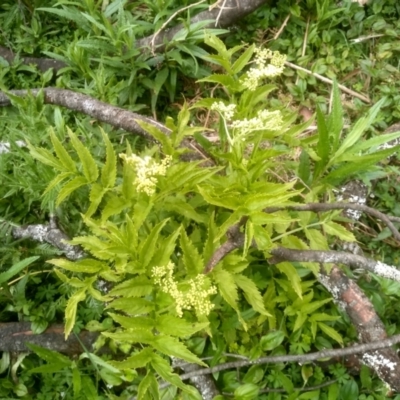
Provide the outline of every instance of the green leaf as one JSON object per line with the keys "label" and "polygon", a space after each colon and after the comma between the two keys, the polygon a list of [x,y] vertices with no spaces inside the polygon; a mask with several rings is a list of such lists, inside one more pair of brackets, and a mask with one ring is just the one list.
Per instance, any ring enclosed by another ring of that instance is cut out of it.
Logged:
{"label": "green leaf", "polygon": [[152,399],[159,399],[159,386],[157,381],[152,371],[148,370],[147,374],[141,381],[138,387],[138,397],[137,395],[138,400],[143,400],[148,398],[149,397],[145,397],[148,392],[150,393]]}
{"label": "green leaf", "polygon": [[155,325],[155,321],[149,317],[141,316],[133,316],[129,317],[113,313],[109,313],[110,317],[124,328],[126,329],[130,329],[134,330],[139,329],[143,330],[152,331]]}
{"label": "green leaf", "polygon": [[246,49],[233,64],[232,67],[232,72],[235,74],[239,73],[247,64],[251,58],[254,52],[255,45],[253,44]]}
{"label": "green leaf", "polygon": [[43,194],[43,196],[48,193],[55,187],[59,184],[64,180],[70,178],[72,174],[69,172],[65,172],[58,174],[48,185]]}
{"label": "green leaf", "polygon": [[241,385],[235,389],[234,394],[234,398],[238,400],[253,400],[257,398],[259,394],[260,389],[258,385],[251,383],[247,383]]}
{"label": "green leaf", "polygon": [[111,188],[115,185],[116,175],[116,156],[112,145],[106,133],[101,129],[104,142],[106,143],[106,161],[103,168],[101,172],[101,183],[104,188]]}
{"label": "green leaf", "polygon": [[82,176],[79,176],[75,178],[66,183],[60,191],[57,197],[56,204],[56,206],[58,206],[73,192],[79,188],[87,184],[87,180]]}
{"label": "green leaf", "polygon": [[87,183],[92,183],[96,181],[99,175],[99,172],[95,161],[89,151],[69,128],[67,128],[68,134],[70,138],[72,144],[75,149],[82,164],[83,174],[86,179]]}
{"label": "green leaf", "polygon": [[158,142],[162,145],[163,151],[165,154],[170,155],[174,154],[174,149],[172,143],[171,138],[162,131],[153,125],[141,120],[136,119],[135,121],[148,133]]}
{"label": "green leaf", "polygon": [[32,156],[33,157],[42,163],[46,165],[48,165],[59,171],[61,171],[65,172],[65,169],[62,163],[55,157],[53,155],[51,152],[45,149],[41,148],[37,148],[33,147],[27,140],[27,146],[29,149]]}
{"label": "green leaf", "polygon": [[67,339],[73,328],[76,320],[76,316],[78,303],[86,298],[86,287],[85,287],[75,292],[68,300],[65,310],[65,339]]}
{"label": "green leaf", "polygon": [[99,205],[102,201],[103,197],[107,191],[107,189],[103,188],[102,185],[98,184],[99,183],[94,183],[91,188],[89,196],[90,201],[90,205],[88,209],[85,214],[85,217],[88,218],[94,214],[97,210]]}
{"label": "green leaf", "polygon": [[131,297],[140,297],[148,295],[152,292],[153,286],[152,281],[142,274],[141,276],[136,277],[123,282],[123,283],[116,285],[109,293],[109,295],[114,296],[120,296],[124,298]]}
{"label": "green leaf", "polygon": [[153,302],[140,298],[131,297],[127,298],[119,298],[115,300],[108,304],[106,308],[108,309],[112,308],[113,309],[122,311],[132,315],[141,314],[145,314],[153,311],[155,306]]}
{"label": "green leaf", "polygon": [[238,299],[237,284],[236,286],[234,275],[223,269],[217,265],[212,272],[212,276],[218,288],[218,291],[224,299],[237,313],[239,319],[245,329],[247,329],[246,325],[240,314],[238,303]]}
{"label": "green leaf", "polygon": [[2,284],[6,282],[21,271],[34,262],[40,258],[39,256],[33,256],[20,261],[7,270],[7,271],[0,274],[0,284]]}
{"label": "green leaf", "polygon": [[321,322],[318,322],[318,327],[328,336],[340,344],[343,345],[343,339],[341,335],[334,329],[327,325]]}
{"label": "green leaf", "polygon": [[369,128],[374,121],[381,107],[386,100],[386,98],[382,98],[371,108],[366,116],[359,119],[356,123],[352,129],[346,136],[341,145],[330,160],[329,165],[334,165],[337,158],[343,154],[355,144],[359,141],[361,137],[367,128]]}
{"label": "green leaf", "polygon": [[254,226],[251,220],[249,220],[246,222],[245,229],[245,239],[243,247],[243,257],[246,257],[249,249],[251,247],[254,236]]}
{"label": "green leaf", "polygon": [[266,311],[264,304],[263,299],[256,285],[252,280],[245,276],[241,274],[234,274],[233,277],[236,284],[244,293],[244,295],[247,301],[253,308],[256,311],[263,315],[270,316],[272,315]]}
{"label": "green leaf", "polygon": [[294,290],[299,297],[300,298],[302,298],[302,293],[301,280],[298,273],[296,269],[291,263],[287,262],[283,262],[276,265],[276,266],[281,272],[285,274],[291,285]]}
{"label": "green leaf", "polygon": [[328,221],[323,223],[323,229],[329,234],[335,236],[344,241],[351,242],[355,242],[356,238],[354,237],[353,233],[348,230],[343,226],[333,221]]}
{"label": "green leaf", "polygon": [[71,366],[72,362],[69,358],[55,351],[50,350],[34,344],[28,342],[27,341],[26,346],[42,359],[49,363],[50,363],[56,364],[64,366],[62,368]]}
{"label": "green leaf", "polygon": [[100,271],[109,269],[109,265],[94,259],[86,258],[84,259],[73,262],[66,259],[53,259],[46,261],[49,263],[70,271],[75,272],[94,274]]}
{"label": "green leaf", "polygon": [[187,271],[188,277],[194,277],[204,269],[204,263],[202,258],[199,254],[196,248],[191,241],[187,235],[184,229],[181,229],[180,241],[180,245],[183,253],[183,262]]}
{"label": "green leaf", "polygon": [[151,363],[151,364],[154,369],[160,376],[164,380],[181,389],[187,393],[194,395],[198,392],[192,387],[184,384],[177,374],[173,373],[173,371],[171,367],[166,360],[159,356],[155,354]]}
{"label": "green leaf", "polygon": [[328,250],[329,246],[326,237],[319,230],[315,229],[305,229],[304,231],[308,240],[309,240],[310,244],[310,248],[313,250]]}
{"label": "green leaf", "polygon": [[285,337],[285,335],[282,331],[276,330],[278,331],[274,331],[267,333],[267,335],[262,336],[260,342],[261,349],[264,351],[270,351],[274,349],[280,345],[283,341]]}
{"label": "green leaf", "polygon": [[168,356],[172,356],[180,358],[186,361],[191,363],[195,363],[204,366],[208,366],[199,359],[196,355],[189,351],[185,345],[177,339],[170,336],[159,335],[154,337],[154,341],[150,344],[159,351]]}
{"label": "green leaf", "polygon": [[169,221],[169,217],[155,226],[150,233],[145,241],[141,245],[139,248],[139,262],[143,268],[147,267],[154,255],[158,239],[160,232],[165,225]]}
{"label": "green leaf", "polygon": [[[343,124],[343,112],[341,96],[338,86],[337,82],[335,79],[332,90],[333,94],[332,99],[332,110],[328,118],[327,127],[331,141],[330,142],[329,138],[319,136],[319,142],[317,148],[321,145],[322,147],[329,146],[329,143],[333,143],[333,151],[334,153],[337,149],[340,141]],[[329,151],[327,155],[324,150],[322,154],[325,162],[326,162],[329,156]],[[321,139],[328,139],[325,143],[321,143]],[[319,157],[322,155],[318,153]]]}
{"label": "green leaf", "polygon": [[[328,161],[331,150],[331,146],[328,128],[324,117],[318,105],[317,107],[317,116],[318,136],[318,140],[316,148],[316,153],[320,159],[316,162],[314,174],[314,179],[318,178],[327,166]],[[336,143],[335,139],[336,140],[340,140],[337,138],[335,138],[334,143]]]}
{"label": "green leaf", "polygon": [[189,322],[184,319],[180,318],[170,315],[162,315],[157,317],[155,327],[157,330],[166,335],[181,337],[187,337],[191,336],[195,333],[204,329],[209,326],[209,322],[197,323]]}
{"label": "green leaf", "polygon": [[120,370],[141,368],[145,367],[148,363],[152,361],[153,357],[154,351],[151,347],[147,347],[137,353],[132,355],[123,361],[111,361],[111,364]]}
{"label": "green leaf", "polygon": [[76,173],[76,167],[75,162],[70,156],[63,146],[54,133],[53,129],[51,129],[50,134],[50,136],[53,146],[58,158],[64,167],[66,171],[68,171],[72,173]]}

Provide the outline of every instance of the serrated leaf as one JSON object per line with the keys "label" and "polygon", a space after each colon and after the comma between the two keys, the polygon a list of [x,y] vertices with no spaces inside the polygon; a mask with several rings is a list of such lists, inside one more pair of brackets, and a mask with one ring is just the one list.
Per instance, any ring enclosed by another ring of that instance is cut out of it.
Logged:
{"label": "serrated leaf", "polygon": [[206,364],[200,360],[197,356],[190,351],[188,349],[184,344],[177,339],[170,336],[160,335],[155,336],[153,342],[151,343],[153,347],[162,353],[168,356],[172,356],[180,358],[186,361],[191,363],[195,363],[206,367]]}
{"label": "serrated leaf", "polygon": [[115,333],[107,332],[108,331],[102,332],[102,336],[108,337],[114,340],[134,344],[132,343],[137,343],[152,344],[155,336],[152,332],[145,330],[132,330],[128,331],[120,331]]}
{"label": "serrated leaf", "polygon": [[69,128],[67,128],[68,134],[70,138],[71,142],[77,153],[82,165],[83,174],[87,181],[87,183],[93,183],[98,179],[99,173],[96,163],[89,151],[83,144]]}
{"label": "serrated leaf", "polygon": [[195,276],[199,273],[204,269],[204,263],[196,248],[191,241],[187,235],[184,229],[181,229],[180,241],[180,245],[183,253],[183,261],[189,278]]}
{"label": "serrated leaf", "polygon": [[145,367],[148,363],[152,361],[154,350],[150,347],[146,347],[141,351],[129,357],[123,361],[111,361],[110,363],[117,368],[121,370],[128,369],[132,369],[141,368]]}
{"label": "serrated leaf", "polygon": [[209,326],[209,322],[197,323],[189,322],[181,318],[176,317],[171,315],[160,315],[156,320],[155,328],[163,334],[168,335],[180,337],[184,337],[191,336],[195,333],[204,329]]}
{"label": "serrated leaf", "polygon": [[142,314],[146,314],[154,310],[155,304],[148,300],[141,298],[130,297],[128,298],[119,298],[113,301],[107,305],[106,309],[113,309],[122,311],[127,313],[131,315]]}
{"label": "serrated leaf", "polygon": [[27,342],[26,345],[32,351],[41,358],[49,363],[58,364],[58,365],[62,365],[62,368],[71,366],[72,362],[69,358],[55,351],[47,349],[32,343]]}
{"label": "serrated leaf", "polygon": [[328,221],[323,223],[323,229],[329,234],[335,236],[344,241],[351,242],[355,242],[356,240],[352,232],[348,231],[345,227],[333,221]]}
{"label": "serrated leaf", "polygon": [[135,122],[143,129],[148,133],[158,142],[162,145],[163,150],[164,154],[170,155],[174,153],[174,149],[172,143],[171,138],[162,131],[153,125],[141,120],[136,119]]}
{"label": "serrated leaf", "polygon": [[170,260],[173,253],[176,247],[176,241],[180,233],[180,229],[176,229],[171,235],[164,239],[159,238],[159,247],[163,250],[159,252],[156,252],[154,256],[151,261],[151,265],[158,266],[166,265]]}
{"label": "serrated leaf", "polygon": [[27,140],[27,146],[29,149],[32,156],[33,157],[42,163],[46,165],[48,165],[59,171],[63,171],[64,173],[64,167],[60,161],[55,157],[53,155],[51,152],[45,149],[41,148],[37,148],[33,147]]}
{"label": "serrated leaf", "polygon": [[168,218],[158,224],[154,227],[150,233],[147,238],[139,248],[139,262],[143,268],[146,268],[150,262],[154,254],[156,247],[159,234],[162,229],[169,220]]}
{"label": "serrated leaf", "polygon": [[65,149],[61,142],[58,139],[54,133],[55,132],[51,129],[50,133],[50,137],[55,151],[59,160],[64,167],[66,171],[70,172],[71,173],[76,173],[76,167],[75,162],[68,153]]}
{"label": "serrated leaf", "polygon": [[276,266],[281,272],[285,274],[292,287],[296,293],[299,297],[300,298],[302,298],[302,293],[301,280],[296,269],[295,268],[291,263],[287,262],[283,262],[276,265]]}
{"label": "serrated leaf", "polygon": [[248,251],[252,243],[254,236],[254,226],[251,220],[249,220],[246,222],[245,229],[245,239],[243,247],[243,257],[247,256]]}
{"label": "serrated leaf", "polygon": [[280,331],[281,330],[277,330],[268,333],[265,335],[261,337],[260,344],[262,350],[265,351],[270,351],[274,349],[279,346],[282,342],[284,340],[285,336],[284,332]]}
{"label": "serrated leaf", "polygon": [[232,72],[235,74],[239,73],[247,64],[251,58],[254,52],[255,45],[253,44],[246,49],[233,64],[232,67]]}
{"label": "serrated leaf", "polygon": [[235,282],[234,275],[217,266],[212,270],[212,276],[215,282],[218,287],[219,292],[227,303],[236,311],[239,312],[238,306],[237,301],[238,303],[238,297],[237,286]]}
{"label": "serrated leaf", "polygon": [[316,229],[305,229],[304,231],[308,240],[309,240],[310,244],[310,248],[313,250],[328,250],[329,246],[326,238],[322,233],[322,232]]}
{"label": "serrated leaf", "polygon": [[382,98],[369,110],[367,115],[359,119],[351,130],[346,136],[341,145],[330,160],[329,165],[334,165],[336,159],[357,143],[365,131],[374,121],[379,111],[383,104],[386,100],[386,98]]}
{"label": "serrated leaf", "polygon": [[90,201],[90,205],[88,209],[85,214],[85,217],[88,218],[93,215],[96,211],[104,196],[107,191],[107,189],[103,188],[102,185],[98,184],[99,183],[94,183],[91,188],[90,191],[89,197]]}
{"label": "serrated leaf", "polygon": [[139,316],[135,316],[129,317],[113,313],[109,313],[110,317],[124,328],[126,329],[135,330],[137,329],[146,330],[151,332],[155,325],[155,321],[149,317]]}
{"label": "serrated leaf", "polygon": [[149,398],[144,396],[148,395],[146,394],[149,392],[152,399],[159,399],[159,386],[157,381],[153,373],[149,370],[146,375],[141,381],[138,387],[138,397],[137,395],[138,400],[144,400]]}
{"label": "serrated leaf", "polygon": [[177,374],[173,373],[173,371],[171,367],[166,360],[159,356],[155,354],[151,363],[151,364],[154,369],[160,376],[164,380],[181,389],[187,393],[191,394],[196,395],[197,391],[192,387],[184,384]]}
{"label": "serrated leaf", "polygon": [[102,130],[103,139],[106,144],[106,161],[103,168],[101,172],[101,183],[104,188],[111,188],[115,185],[116,175],[116,156],[112,145],[106,133]]}
{"label": "serrated leaf", "polygon": [[65,339],[67,339],[73,328],[76,320],[76,316],[78,303],[86,298],[86,287],[85,287],[75,292],[68,300],[65,310]]}
{"label": "serrated leaf", "polygon": [[86,179],[82,176],[78,176],[65,184],[60,191],[57,197],[56,204],[56,206],[58,206],[73,192],[79,188],[87,184],[87,183]]}
{"label": "serrated leaf", "polygon": [[43,194],[43,196],[49,192],[55,187],[62,182],[62,181],[71,177],[71,173],[69,172],[65,172],[59,174],[51,181],[50,182],[46,188]]}
{"label": "serrated leaf", "polygon": [[340,344],[343,345],[343,339],[341,335],[334,329],[327,325],[323,323],[319,322],[318,325],[319,328],[328,336]]}
{"label": "serrated leaf", "polygon": [[92,274],[97,273],[100,271],[109,269],[108,265],[97,260],[86,258],[87,259],[79,260],[74,262],[66,259],[54,259],[46,261],[51,264],[70,271],[75,272],[87,273]]}
{"label": "serrated leaf", "polygon": [[272,316],[265,308],[263,299],[255,283],[249,278],[241,274],[234,274],[233,277],[236,284],[243,292],[245,297],[247,301],[253,308],[256,311],[263,315]]}

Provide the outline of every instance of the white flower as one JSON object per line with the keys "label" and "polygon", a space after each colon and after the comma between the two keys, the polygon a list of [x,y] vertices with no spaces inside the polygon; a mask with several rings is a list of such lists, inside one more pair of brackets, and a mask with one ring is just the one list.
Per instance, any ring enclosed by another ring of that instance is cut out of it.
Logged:
{"label": "white flower", "polygon": [[229,121],[233,118],[236,107],[236,105],[234,104],[230,104],[226,105],[221,101],[217,102],[216,102],[211,105],[211,110],[214,110],[220,113],[221,115],[225,120]]}
{"label": "white flower", "polygon": [[238,130],[240,135],[243,135],[250,132],[257,130],[269,130],[274,131],[282,129],[282,116],[279,110],[275,111],[262,110],[257,113],[257,116],[248,120],[248,119],[233,121],[231,125],[234,129]]}
{"label": "white flower", "polygon": [[134,154],[128,157],[124,154],[120,154],[120,157],[125,160],[126,163],[132,165],[135,169],[137,175],[133,183],[134,183],[138,192],[144,192],[150,196],[155,193],[157,181],[155,177],[157,175],[165,176],[167,169],[171,163],[172,157],[167,155],[160,163],[158,163],[150,157],[146,156],[142,158]]}
{"label": "white flower", "polygon": [[[256,48],[255,51],[256,55],[255,60],[256,67],[251,68],[247,73],[244,83],[245,87],[253,91],[257,88],[261,80],[268,77],[274,77],[279,75],[283,72],[284,64],[286,60],[286,56],[281,54],[276,51],[274,52],[268,49],[264,49]],[[266,63],[269,59],[269,64]]]}

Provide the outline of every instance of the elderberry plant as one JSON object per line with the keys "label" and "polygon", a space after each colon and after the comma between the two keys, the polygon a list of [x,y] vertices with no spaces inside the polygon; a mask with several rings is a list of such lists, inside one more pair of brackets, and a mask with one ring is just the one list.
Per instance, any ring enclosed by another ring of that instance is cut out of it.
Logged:
{"label": "elderberry plant", "polygon": [[[266,110],[266,98],[275,88],[269,81],[283,71],[285,56],[249,45],[238,57],[244,46],[228,49],[216,36],[207,36],[206,43],[217,52],[208,61],[218,64],[224,73],[212,75],[200,81],[215,84],[216,97],[202,99],[191,108],[184,104],[176,122],[167,119],[168,136],[149,123],[139,122],[158,143],[139,152],[128,145],[125,153],[117,155],[105,132],[106,160],[96,159],[72,131],[68,131],[69,141],[63,145],[55,133],[49,133],[55,153],[29,145],[32,156],[59,172],[45,192],[58,191],[56,205],[63,203],[73,192],[89,187],[89,207],[81,212],[87,231],[74,238],[70,243],[84,247],[86,257],[75,262],[60,258],[50,261],[59,279],[73,289],[65,310],[65,336],[69,336],[74,328],[78,307],[88,298],[104,304],[104,316],[111,323],[89,324],[85,328],[101,331],[96,347],[108,346],[126,355],[126,359],[103,362],[122,381],[130,381],[138,399],[159,399],[161,395],[157,379],[161,379],[184,391],[189,398],[200,398],[195,389],[185,384],[173,373],[169,356],[205,366],[202,356],[211,355],[217,363],[225,351],[255,358],[271,351],[309,352],[311,341],[332,340],[342,344],[344,340],[337,328],[338,314],[329,314],[323,310],[332,299],[320,288],[315,288],[319,264],[282,262],[274,266],[267,265],[271,250],[279,245],[296,249],[327,249],[334,238],[354,242],[355,236],[339,223],[343,218],[335,211],[320,214],[289,212],[285,207],[316,201],[322,196],[334,201],[333,186],[346,177],[376,168],[376,162],[395,150],[378,150],[379,145],[400,135],[392,134],[361,141],[362,135],[379,111],[380,102],[344,136],[342,130],[342,112],[337,87],[334,88],[333,111],[327,119],[318,111],[318,134],[303,136],[303,132],[311,122],[295,125],[296,116],[284,110]],[[213,125],[209,127],[192,127],[190,123],[192,110],[211,113]],[[265,382],[272,379],[293,391],[293,385],[279,367],[266,374]],[[204,158],[194,160],[187,139],[192,140],[202,147]],[[235,383],[228,390],[247,391],[246,386]],[[279,207],[275,212],[265,212],[271,207]],[[258,386],[250,388],[257,396]],[[308,370],[305,381],[313,376]]]}

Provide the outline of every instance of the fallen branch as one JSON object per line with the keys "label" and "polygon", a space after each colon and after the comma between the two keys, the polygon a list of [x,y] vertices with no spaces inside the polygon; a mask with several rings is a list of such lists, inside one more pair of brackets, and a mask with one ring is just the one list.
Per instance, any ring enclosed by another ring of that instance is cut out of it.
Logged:
{"label": "fallen branch", "polygon": [[0,351],[5,352],[30,352],[25,343],[32,343],[45,348],[70,355],[74,355],[81,354],[84,350],[79,339],[85,347],[91,351],[93,350],[93,345],[100,334],[97,332],[81,331],[78,336],[78,340],[75,335],[70,335],[65,341],[64,325],[56,324],[49,326],[42,334],[34,334],[31,328],[31,322],[12,322],[8,323],[0,323]]}
{"label": "fallen branch", "polygon": [[[258,365],[278,363],[284,363],[293,362],[304,363],[332,357],[342,357],[354,354],[360,354],[386,348],[398,343],[400,343],[400,334],[385,339],[374,342],[359,344],[340,349],[327,349],[312,353],[300,355],[291,355],[269,356],[264,357],[254,360],[248,360],[228,362],[209,368],[204,368],[191,372],[180,375],[180,379],[185,380],[197,376],[217,373],[226,370],[240,368],[254,365]],[[159,387],[164,388],[170,386],[168,382]]]}
{"label": "fallen branch", "polygon": [[[382,340],[383,342],[387,336],[384,324],[377,314],[372,303],[355,282],[347,277],[341,269],[335,266],[328,273],[323,267],[318,277],[319,280],[332,295],[336,303],[346,312],[357,331],[359,339],[364,343],[368,344]],[[388,384],[390,388],[400,392],[400,360],[396,351],[390,348],[379,348],[381,349],[366,350],[360,357],[361,361],[375,371],[382,381]]]}
{"label": "fallen branch", "polygon": [[364,212],[380,220],[385,223],[392,233],[395,238],[400,241],[400,234],[396,227],[393,225],[392,221],[398,221],[398,218],[389,216],[371,207],[362,204],[352,203],[345,203],[337,202],[333,203],[311,203],[303,205],[296,206],[269,207],[263,210],[267,213],[272,213],[283,210],[303,211],[322,212],[330,211],[339,209],[346,210],[356,210]]}
{"label": "fallen branch", "polygon": [[328,263],[343,264],[355,268],[362,268],[382,277],[400,282],[400,272],[397,268],[372,259],[342,251],[329,251],[301,250],[291,249],[279,247],[270,251],[273,257],[268,259],[268,264],[276,264],[284,261],[299,262],[311,262]]}

